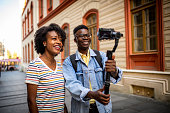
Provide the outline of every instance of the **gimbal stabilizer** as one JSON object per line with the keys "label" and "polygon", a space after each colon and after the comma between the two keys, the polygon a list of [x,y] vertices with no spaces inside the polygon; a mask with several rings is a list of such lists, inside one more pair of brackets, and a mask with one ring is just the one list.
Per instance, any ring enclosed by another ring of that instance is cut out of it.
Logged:
{"label": "gimbal stabilizer", "polygon": [[[113,50],[107,50],[107,54],[106,54],[108,58],[108,60],[111,60],[112,58],[112,53],[114,53],[118,45],[119,41],[120,38],[123,37],[123,36],[124,35],[119,32],[115,32],[114,29],[109,28],[111,29],[103,28],[99,28],[97,35],[98,35],[98,40],[102,40],[106,39],[106,40],[110,39],[111,40],[115,40],[115,44],[113,48]],[[109,94],[110,80],[110,78],[111,72],[106,72],[106,76],[105,87],[104,93],[107,94]]]}

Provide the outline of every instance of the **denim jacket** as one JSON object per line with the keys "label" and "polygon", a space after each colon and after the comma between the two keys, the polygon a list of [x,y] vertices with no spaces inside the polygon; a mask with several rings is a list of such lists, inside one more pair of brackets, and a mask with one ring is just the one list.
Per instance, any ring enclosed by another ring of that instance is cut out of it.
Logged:
{"label": "denim jacket", "polygon": [[[75,71],[70,60],[70,57],[67,57],[64,62],[63,65],[63,73],[66,81],[65,86],[71,94],[72,98],[71,103],[71,112],[74,113],[89,113],[89,98],[85,98],[85,97],[90,90],[89,85],[89,79],[90,79],[93,91],[96,91],[102,88],[103,88],[104,84],[103,77],[103,71],[105,67],[105,61],[107,61],[107,58],[105,53],[100,51],[100,54],[102,58],[103,70],[100,66],[94,57],[96,56],[96,55],[93,50],[89,48],[90,54],[90,58],[88,66],[85,64],[80,55],[78,51],[76,51],[76,59],[75,59],[77,62],[77,72],[75,72]],[[110,102],[108,105],[104,105],[100,103],[97,100],[96,102],[99,113],[110,113],[112,112],[112,108],[111,99]],[[118,70],[118,74],[119,78],[116,80],[113,78],[112,77],[110,78],[111,80],[114,84],[121,80],[122,74],[122,70],[117,67],[116,67]]]}

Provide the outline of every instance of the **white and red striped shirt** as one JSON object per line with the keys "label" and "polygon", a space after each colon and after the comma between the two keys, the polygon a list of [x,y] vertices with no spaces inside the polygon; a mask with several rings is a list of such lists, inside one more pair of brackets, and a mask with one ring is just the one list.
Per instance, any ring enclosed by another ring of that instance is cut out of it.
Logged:
{"label": "white and red striped shirt", "polygon": [[63,113],[64,111],[64,99],[65,95],[64,80],[61,64],[58,62],[57,62],[55,71],[54,71],[47,66],[40,58],[36,58],[35,60],[30,63],[27,70],[26,75],[25,83],[34,84],[38,86],[37,91],[37,96],[36,101],[39,112],[60,113]]}

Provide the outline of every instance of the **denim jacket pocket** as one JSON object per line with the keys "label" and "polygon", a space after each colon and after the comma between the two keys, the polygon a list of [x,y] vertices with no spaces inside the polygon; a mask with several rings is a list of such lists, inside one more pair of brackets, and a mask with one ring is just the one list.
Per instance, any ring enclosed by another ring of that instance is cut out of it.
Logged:
{"label": "denim jacket pocket", "polygon": [[102,68],[97,68],[93,71],[95,71],[95,75],[98,76],[95,78],[99,81],[100,85],[100,88],[104,87],[103,86],[103,72]]}
{"label": "denim jacket pocket", "polygon": [[83,77],[83,73],[81,72],[76,72],[76,74],[77,80],[78,80],[83,84],[84,84],[83,81],[84,81]]}
{"label": "denim jacket pocket", "polygon": [[95,71],[95,73],[100,72],[102,72],[102,68],[96,68]]}

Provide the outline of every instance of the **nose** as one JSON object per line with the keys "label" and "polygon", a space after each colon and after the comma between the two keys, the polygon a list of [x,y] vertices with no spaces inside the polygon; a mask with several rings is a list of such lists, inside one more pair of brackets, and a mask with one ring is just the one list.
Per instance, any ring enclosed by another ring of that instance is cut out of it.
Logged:
{"label": "nose", "polygon": [[58,38],[56,38],[55,43],[61,45],[62,45],[62,40],[61,40]]}
{"label": "nose", "polygon": [[84,37],[83,35],[83,39],[88,39],[89,37],[85,35]]}

